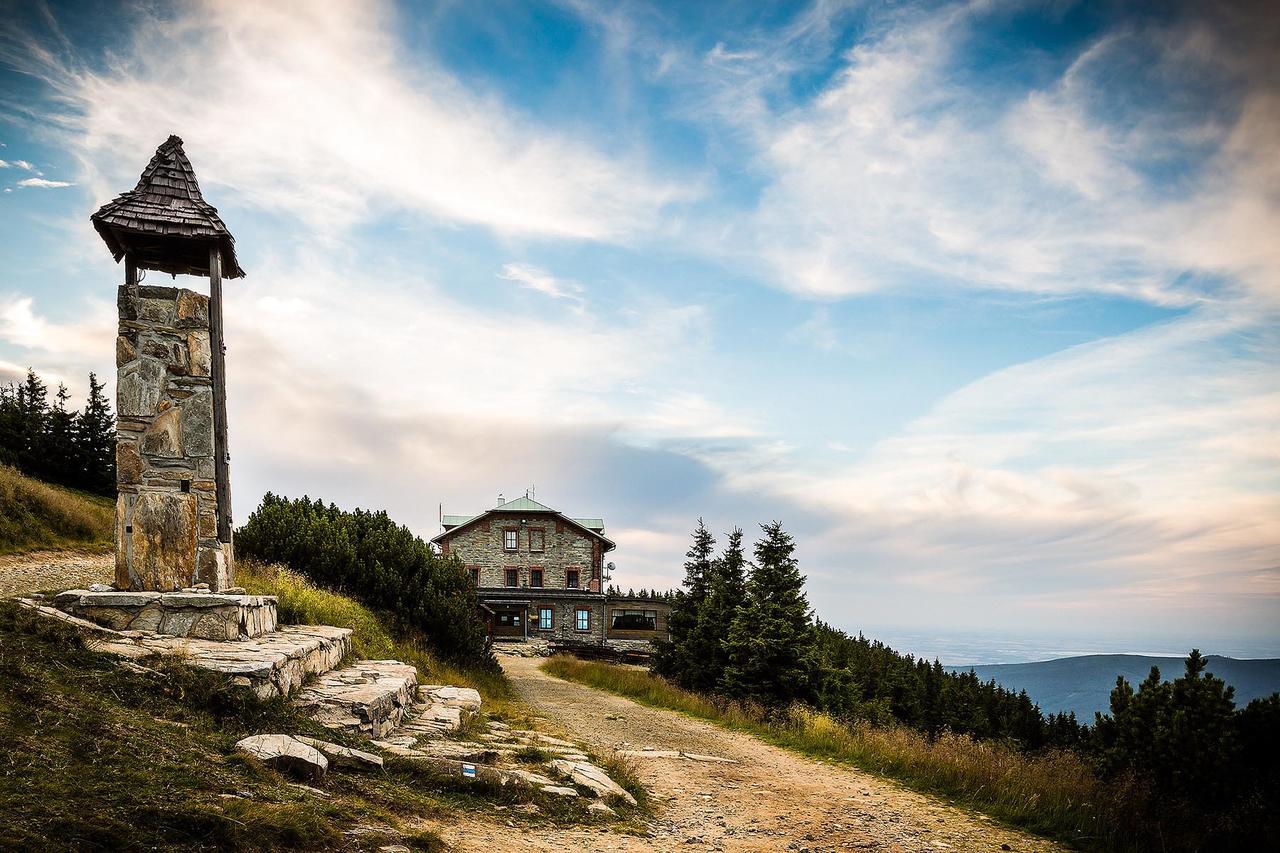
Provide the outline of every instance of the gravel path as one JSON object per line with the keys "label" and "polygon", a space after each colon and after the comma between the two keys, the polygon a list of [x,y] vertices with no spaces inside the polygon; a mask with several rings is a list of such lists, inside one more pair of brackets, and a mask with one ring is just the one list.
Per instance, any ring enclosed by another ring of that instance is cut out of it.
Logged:
{"label": "gravel path", "polygon": [[86,586],[94,582],[111,583],[114,579],[114,554],[109,552],[67,551],[40,551],[15,555],[0,555],[0,599],[45,590],[62,590]]}
{"label": "gravel path", "polygon": [[871,850],[910,853],[917,851],[1061,851],[1051,842],[995,826],[991,821],[878,777],[811,759],[670,711],[650,708],[592,688],[552,678],[538,670],[541,659],[503,658],[503,665],[529,706],[574,738],[588,744],[598,754],[649,747],[734,759],[737,763],[707,763],[680,758],[636,758],[636,770],[655,799],[655,815],[648,837],[630,837],[598,829],[515,832],[500,825],[470,821],[442,829],[445,839],[462,850],[505,851],[649,851],[653,850],[806,851]]}

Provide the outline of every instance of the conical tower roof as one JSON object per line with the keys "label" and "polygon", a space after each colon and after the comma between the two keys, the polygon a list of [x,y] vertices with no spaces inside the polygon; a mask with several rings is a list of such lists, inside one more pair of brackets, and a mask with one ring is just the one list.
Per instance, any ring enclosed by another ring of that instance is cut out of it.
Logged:
{"label": "conical tower roof", "polygon": [[180,137],[171,135],[156,151],[133,190],[120,195],[93,214],[90,219],[117,261],[128,253],[140,268],[172,273],[209,275],[209,243],[217,243],[221,249],[222,275],[229,279],[245,275],[235,256],[234,239],[218,215],[217,210],[203,199],[193,168],[184,151]]}

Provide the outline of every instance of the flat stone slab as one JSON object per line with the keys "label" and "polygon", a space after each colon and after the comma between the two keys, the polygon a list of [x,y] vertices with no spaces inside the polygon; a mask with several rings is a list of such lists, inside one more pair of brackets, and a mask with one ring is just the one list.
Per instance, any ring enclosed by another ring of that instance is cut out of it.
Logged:
{"label": "flat stone slab", "polygon": [[367,752],[304,736],[299,735],[294,738],[300,742],[317,750],[327,758],[331,767],[344,769],[363,770],[381,770],[384,766],[384,759],[380,756]]}
{"label": "flat stone slab", "polygon": [[236,743],[236,751],[252,756],[268,766],[295,778],[314,781],[323,777],[328,770],[329,761],[320,751],[290,736],[281,734],[263,734],[244,738]]}
{"label": "flat stone slab", "polygon": [[417,680],[417,672],[414,666],[397,661],[363,660],[343,669],[327,673],[317,682],[300,691],[295,701],[297,705],[327,727],[360,731],[374,738],[381,738],[400,726],[413,702]]}
{"label": "flat stone slab", "polygon": [[467,711],[474,712],[480,709],[482,702],[479,692],[474,689],[443,685],[419,685],[418,690],[419,698],[425,703],[452,707]]}
{"label": "flat stone slab", "polygon": [[632,795],[620,786],[602,769],[593,764],[583,761],[571,761],[558,759],[550,762],[550,766],[566,776],[574,783],[588,788],[599,797],[618,796],[631,805],[635,805],[636,801]]}

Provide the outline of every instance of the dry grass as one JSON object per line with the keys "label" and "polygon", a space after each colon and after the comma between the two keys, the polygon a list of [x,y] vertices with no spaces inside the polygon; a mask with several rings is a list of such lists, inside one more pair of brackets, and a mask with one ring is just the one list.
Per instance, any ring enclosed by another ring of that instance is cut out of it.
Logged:
{"label": "dry grass", "polygon": [[111,542],[114,519],[114,505],[111,500],[51,485],[23,475],[13,468],[0,465],[0,553],[14,553],[47,548],[95,548],[108,546]]}
{"label": "dry grass", "polygon": [[1138,816],[1148,808],[1144,791],[1132,786],[1103,783],[1076,753],[1052,751],[1032,755],[999,743],[976,741],[966,736],[945,734],[934,739],[903,727],[876,727],[862,722],[847,725],[823,713],[797,705],[784,714],[767,714],[758,706],[715,700],[678,688],[646,671],[598,662],[583,661],[564,655],[549,659],[542,667],[547,673],[625,696],[647,705],[674,710],[758,737],[774,744],[897,779],[918,790],[942,795],[1011,824],[1091,850],[1145,850]]}

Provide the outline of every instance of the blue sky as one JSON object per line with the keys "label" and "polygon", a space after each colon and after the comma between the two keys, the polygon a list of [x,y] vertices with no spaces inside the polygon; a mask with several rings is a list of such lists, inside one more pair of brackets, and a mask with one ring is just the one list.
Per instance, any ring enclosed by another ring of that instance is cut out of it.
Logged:
{"label": "blue sky", "polygon": [[247,278],[228,285],[227,324],[234,501],[242,519],[266,490],[386,509],[425,536],[435,532],[437,511],[469,513],[526,490],[571,514],[606,517],[623,586],[676,584],[689,530],[701,514],[717,532],[778,517],[795,533],[817,613],[838,626],[884,635],[1001,633],[1174,651],[1191,644],[1280,654],[1280,348],[1276,328],[1280,275],[1280,37],[1263,4],[950,3],[674,4],[0,4],[0,379],[32,367],[82,394],[88,369],[111,375],[114,288],[122,275],[86,221],[91,210],[128,187],[168,133],[181,135],[208,197],[233,230]]}

